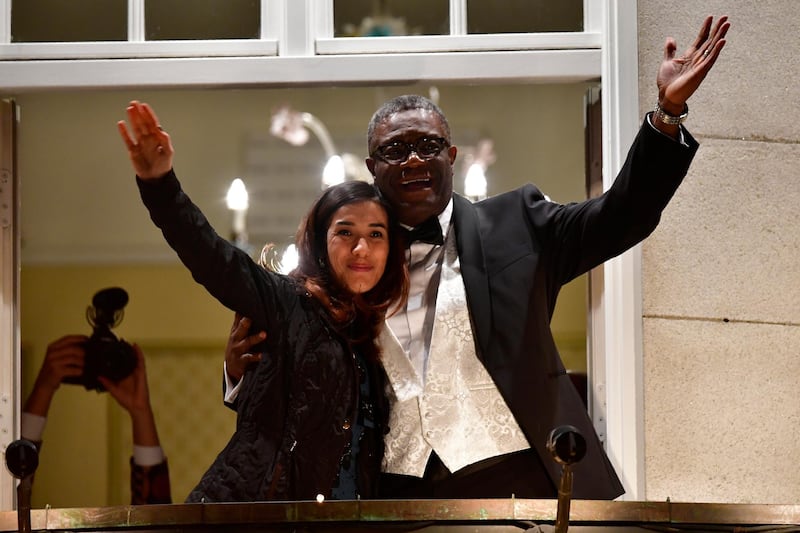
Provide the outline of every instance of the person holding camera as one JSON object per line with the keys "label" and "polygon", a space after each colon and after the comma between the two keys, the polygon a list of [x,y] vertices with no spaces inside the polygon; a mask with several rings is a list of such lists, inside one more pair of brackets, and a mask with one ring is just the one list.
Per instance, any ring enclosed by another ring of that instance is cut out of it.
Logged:
{"label": "person holding camera", "polygon": [[[149,396],[144,357],[138,345],[132,344],[137,363],[131,373],[117,382],[102,375],[97,376],[97,380],[130,416],[133,436],[133,455],[131,459],[131,505],[144,504],[171,503],[171,492],[167,460],[161,447]],[[32,441],[40,451],[48,412],[55,393],[63,383],[81,383],[85,367],[87,335],[64,335],[50,344],[32,390],[24,405],[21,420],[21,438]]]}

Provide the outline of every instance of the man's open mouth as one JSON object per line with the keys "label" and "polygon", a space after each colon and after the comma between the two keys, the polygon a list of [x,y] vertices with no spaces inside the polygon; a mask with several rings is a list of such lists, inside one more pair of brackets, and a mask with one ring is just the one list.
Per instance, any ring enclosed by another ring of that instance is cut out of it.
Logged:
{"label": "man's open mouth", "polygon": [[431,187],[432,181],[429,176],[424,176],[426,177],[421,177],[403,180],[401,184],[404,190],[417,190],[429,188]]}

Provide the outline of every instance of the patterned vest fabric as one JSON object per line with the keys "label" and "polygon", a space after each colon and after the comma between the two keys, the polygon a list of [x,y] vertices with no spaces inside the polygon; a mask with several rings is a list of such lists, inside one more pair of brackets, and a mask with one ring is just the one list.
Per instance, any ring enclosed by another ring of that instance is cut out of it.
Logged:
{"label": "patterned vest fabric", "polygon": [[383,467],[384,472],[422,477],[431,451],[435,451],[451,473],[483,459],[531,448],[519,426],[476,353],[463,281],[453,232],[448,232],[442,264],[430,350],[423,381],[419,376],[397,339],[386,325],[380,340],[383,351],[383,360],[391,388],[389,392],[391,406]]}

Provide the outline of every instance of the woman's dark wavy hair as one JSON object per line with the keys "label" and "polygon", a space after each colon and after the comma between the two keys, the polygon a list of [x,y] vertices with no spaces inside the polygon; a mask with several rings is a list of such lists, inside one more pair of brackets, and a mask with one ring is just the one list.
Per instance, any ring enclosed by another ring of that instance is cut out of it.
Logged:
{"label": "woman's dark wavy hair", "polygon": [[[398,223],[392,209],[382,198],[373,185],[362,181],[346,181],[325,190],[311,208],[299,226],[295,239],[298,252],[298,266],[288,275],[298,280],[326,307],[341,333],[353,343],[362,346],[367,356],[379,357],[379,350],[375,342],[387,314],[395,311],[405,303],[409,288],[409,280],[404,241],[400,236]],[[384,273],[375,287],[363,294],[354,294],[339,283],[331,270],[327,250],[327,232],[336,211],[345,205],[366,201],[377,202],[388,214],[389,252]]]}

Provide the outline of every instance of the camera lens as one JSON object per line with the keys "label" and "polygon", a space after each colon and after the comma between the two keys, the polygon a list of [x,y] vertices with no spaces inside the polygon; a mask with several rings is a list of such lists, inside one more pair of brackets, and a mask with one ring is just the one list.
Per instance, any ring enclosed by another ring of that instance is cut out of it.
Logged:
{"label": "camera lens", "polygon": [[94,331],[84,346],[85,351],[84,368],[82,375],[78,378],[67,378],[63,382],[81,384],[87,389],[105,391],[97,377],[102,376],[116,382],[130,375],[137,365],[137,358],[132,346],[123,340],[117,338],[111,331],[121,320],[123,313],[122,309],[128,303],[128,293],[117,286],[97,291],[92,300],[92,305],[87,308],[86,316]]}
{"label": "camera lens", "polygon": [[86,356],[85,367],[90,375],[105,377],[113,381],[118,381],[130,375],[136,366],[136,358],[132,347],[126,342],[113,338],[92,338],[86,345]]}

